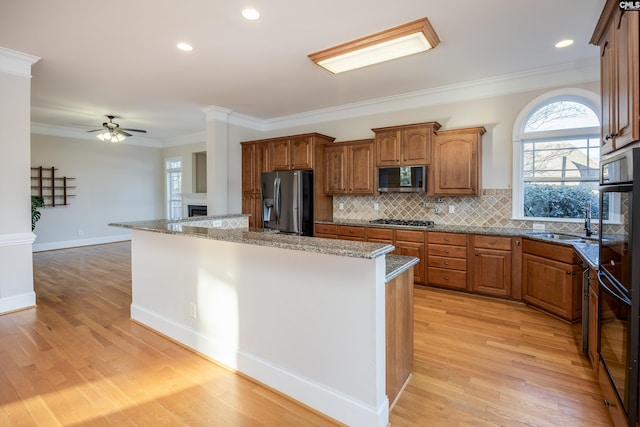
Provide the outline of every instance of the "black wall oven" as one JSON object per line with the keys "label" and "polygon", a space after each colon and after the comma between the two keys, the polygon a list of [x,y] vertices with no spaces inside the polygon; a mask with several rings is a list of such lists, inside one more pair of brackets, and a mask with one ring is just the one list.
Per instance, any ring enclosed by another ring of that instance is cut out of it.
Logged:
{"label": "black wall oven", "polygon": [[624,410],[630,425],[635,426],[638,418],[638,361],[640,326],[640,248],[636,247],[640,242],[640,175],[640,154],[640,148],[627,150],[602,159],[601,163],[599,261],[599,329],[598,348],[599,356],[618,398],[618,402],[608,402],[620,405]]}

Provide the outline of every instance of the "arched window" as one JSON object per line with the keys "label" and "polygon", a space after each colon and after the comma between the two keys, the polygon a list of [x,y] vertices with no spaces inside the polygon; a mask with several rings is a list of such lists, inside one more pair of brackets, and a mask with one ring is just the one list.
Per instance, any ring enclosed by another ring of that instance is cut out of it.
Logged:
{"label": "arched window", "polygon": [[597,218],[599,200],[598,196],[600,147],[599,97],[593,93],[574,89],[575,90],[555,91],[540,97],[530,103],[520,114],[514,128],[514,198],[513,215],[515,219],[540,220],[549,219],[556,220],[584,220],[587,202],[590,202],[592,217]]}

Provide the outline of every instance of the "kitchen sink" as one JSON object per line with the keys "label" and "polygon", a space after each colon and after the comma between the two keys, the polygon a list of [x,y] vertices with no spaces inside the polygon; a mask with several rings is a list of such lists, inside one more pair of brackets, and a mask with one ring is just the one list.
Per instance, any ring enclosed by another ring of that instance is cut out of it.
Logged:
{"label": "kitchen sink", "polygon": [[536,237],[540,237],[554,240],[570,242],[575,243],[584,243],[588,241],[595,240],[598,238],[592,239],[591,236],[588,240],[584,237],[579,236],[572,234],[559,233],[551,232],[541,232],[537,233],[530,233],[530,235]]}

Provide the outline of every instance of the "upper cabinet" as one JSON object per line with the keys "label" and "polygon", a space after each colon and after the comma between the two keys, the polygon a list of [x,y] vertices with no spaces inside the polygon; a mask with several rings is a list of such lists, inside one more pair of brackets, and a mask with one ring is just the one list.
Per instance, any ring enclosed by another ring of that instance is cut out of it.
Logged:
{"label": "upper cabinet", "polygon": [[640,119],[639,34],[640,18],[638,12],[627,12],[620,10],[618,1],[608,0],[602,13],[591,39],[591,43],[600,46],[601,54],[602,140],[601,154],[605,154],[616,150],[640,139]]}
{"label": "upper cabinet", "polygon": [[295,137],[276,140],[270,143],[271,168],[273,171],[284,170],[296,170],[313,169],[314,161],[314,136],[309,135]]}
{"label": "upper cabinet", "polygon": [[427,122],[415,124],[372,129],[375,135],[376,166],[381,167],[389,166],[416,165],[425,165],[431,163],[431,149],[433,133],[440,128],[440,124],[436,122]]}
{"label": "upper cabinet", "polygon": [[431,195],[479,195],[481,190],[481,158],[482,136],[486,131],[484,127],[473,127],[469,128],[438,131],[435,136],[433,146],[433,159],[430,171],[428,183]]}
{"label": "upper cabinet", "polygon": [[366,139],[325,145],[325,185],[324,189],[326,194],[374,194],[375,189],[374,178],[374,148],[372,139]]}

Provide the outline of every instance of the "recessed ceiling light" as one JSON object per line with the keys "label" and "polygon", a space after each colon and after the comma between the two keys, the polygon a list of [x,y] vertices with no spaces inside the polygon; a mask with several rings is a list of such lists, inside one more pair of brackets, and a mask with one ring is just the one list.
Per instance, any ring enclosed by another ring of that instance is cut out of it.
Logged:
{"label": "recessed ceiling light", "polygon": [[177,44],[177,48],[183,51],[187,51],[186,52],[194,50],[193,49],[193,48],[190,44],[182,42]]}
{"label": "recessed ceiling light", "polygon": [[562,48],[567,47],[573,44],[574,42],[574,40],[568,39],[560,41],[557,43],[555,45],[556,48]]}
{"label": "recessed ceiling light", "polygon": [[245,19],[250,20],[255,20],[259,19],[260,15],[260,14],[256,9],[250,8],[248,8],[241,11],[242,15]]}

